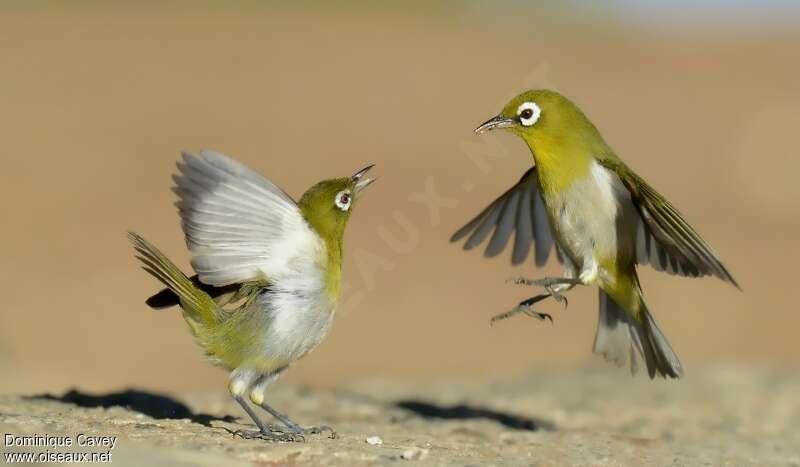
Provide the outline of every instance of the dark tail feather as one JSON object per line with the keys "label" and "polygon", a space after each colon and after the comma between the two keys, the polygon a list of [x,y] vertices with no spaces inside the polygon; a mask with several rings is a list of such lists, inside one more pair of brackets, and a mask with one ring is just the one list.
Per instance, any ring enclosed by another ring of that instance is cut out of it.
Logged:
{"label": "dark tail feather", "polygon": [[598,326],[594,344],[594,353],[602,355],[608,360],[619,366],[629,363],[633,375],[638,370],[637,353],[644,358],[650,377],[653,378],[657,375],[663,377],[677,378],[683,375],[682,365],[642,301],[641,305],[642,319],[641,323],[620,307],[602,290],[600,290],[600,305]]}
{"label": "dark tail feather", "polygon": [[128,238],[136,250],[136,257],[143,263],[143,269],[160,281],[179,299],[184,311],[185,315],[196,321],[206,324],[214,324],[217,320],[217,305],[209,295],[195,286],[192,280],[186,276],[183,272],[154,246],[142,237],[135,233],[129,231]]}
{"label": "dark tail feather", "polygon": [[[228,304],[232,300],[239,297],[235,294],[240,290],[241,284],[234,284],[223,286],[213,286],[200,282],[198,274],[188,278],[196,287],[205,292],[221,306]],[[158,310],[180,305],[180,300],[177,294],[167,287],[150,297],[146,300],[146,304],[152,308]]]}
{"label": "dark tail feather", "polygon": [[178,295],[168,288],[165,288],[150,297],[146,300],[146,304],[150,307],[157,310],[163,309],[179,305],[180,301]]}
{"label": "dark tail feather", "polygon": [[642,327],[644,331],[644,336],[640,336],[645,352],[645,356],[648,363],[648,373],[652,379],[656,373],[661,377],[680,378],[683,374],[683,369],[679,359],[671,347],[646,307],[642,301],[642,309],[645,323]]}

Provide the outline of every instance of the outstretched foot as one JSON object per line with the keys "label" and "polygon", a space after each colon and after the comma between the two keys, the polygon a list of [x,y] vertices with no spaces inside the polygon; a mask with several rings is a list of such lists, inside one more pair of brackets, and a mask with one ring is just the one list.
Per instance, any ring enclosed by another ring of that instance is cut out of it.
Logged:
{"label": "outstretched foot", "polygon": [[559,303],[563,304],[565,308],[568,306],[568,300],[561,292],[564,290],[569,290],[574,286],[584,283],[579,279],[564,277],[547,277],[540,279],[533,280],[522,277],[515,277],[507,281],[517,285],[521,285],[532,286],[530,285],[542,286],[548,294],[550,296]]}
{"label": "outstretched foot", "polygon": [[291,433],[286,433],[278,431],[243,430],[236,430],[232,433],[234,438],[238,436],[244,439],[261,439],[273,442],[305,442],[305,438],[302,434],[290,432]]}
{"label": "outstretched foot", "polygon": [[245,439],[262,439],[274,442],[305,442],[305,436],[306,432],[290,420],[277,412],[266,404],[260,404],[271,413],[279,415],[277,417],[289,428],[287,429],[281,428],[266,424],[257,416],[249,405],[245,401],[241,395],[234,395],[234,398],[251,418],[259,429],[257,430],[237,430],[232,432],[234,437],[239,436]]}
{"label": "outstretched foot", "polygon": [[531,307],[519,305],[506,312],[493,316],[490,321],[490,325],[492,325],[497,321],[504,320],[516,315],[522,313],[540,320],[549,320],[553,322],[551,315],[544,313],[534,311]]}
{"label": "outstretched foot", "polygon": [[320,434],[327,431],[329,433],[328,437],[331,439],[336,439],[336,433],[331,427],[323,425],[305,428],[290,419],[285,415],[279,412],[264,402],[259,405],[261,407],[281,422],[286,427],[286,431],[300,436],[309,434],[311,435],[316,434]]}
{"label": "outstretched foot", "polygon": [[550,294],[541,294],[528,299],[520,303],[512,309],[506,312],[497,315],[491,318],[490,325],[494,324],[494,322],[506,319],[521,313],[542,320],[548,319],[553,323],[551,315],[534,311],[532,307],[534,304],[552,295]]}

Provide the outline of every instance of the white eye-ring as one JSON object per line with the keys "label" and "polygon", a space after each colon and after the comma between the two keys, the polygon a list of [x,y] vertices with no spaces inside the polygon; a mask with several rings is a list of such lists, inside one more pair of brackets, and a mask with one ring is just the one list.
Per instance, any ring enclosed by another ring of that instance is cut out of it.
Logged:
{"label": "white eye-ring", "polygon": [[538,120],[541,114],[541,109],[536,103],[528,101],[530,102],[525,102],[518,107],[517,112],[520,121],[523,126],[531,126],[535,124]]}
{"label": "white eye-ring", "polygon": [[350,190],[346,189],[341,191],[336,194],[335,201],[336,206],[343,211],[348,211],[351,205],[352,201],[352,196]]}

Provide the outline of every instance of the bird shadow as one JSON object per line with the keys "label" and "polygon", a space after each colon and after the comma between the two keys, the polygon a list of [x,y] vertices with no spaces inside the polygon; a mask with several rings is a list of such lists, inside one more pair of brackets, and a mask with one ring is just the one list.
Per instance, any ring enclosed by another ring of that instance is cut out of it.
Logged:
{"label": "bird shadow", "polygon": [[188,406],[171,397],[166,395],[132,389],[105,394],[94,395],[73,389],[60,396],[49,394],[26,396],[29,400],[48,400],[71,404],[84,408],[111,407],[122,407],[148,416],[155,419],[187,419],[207,427],[212,427],[211,421],[235,422],[238,418],[228,415],[221,417],[192,411]]}
{"label": "bird shadow", "polygon": [[517,415],[499,411],[462,404],[445,406],[418,400],[404,400],[394,403],[395,407],[408,411],[426,419],[447,420],[489,420],[515,430],[528,431],[556,431],[556,425],[550,421]]}

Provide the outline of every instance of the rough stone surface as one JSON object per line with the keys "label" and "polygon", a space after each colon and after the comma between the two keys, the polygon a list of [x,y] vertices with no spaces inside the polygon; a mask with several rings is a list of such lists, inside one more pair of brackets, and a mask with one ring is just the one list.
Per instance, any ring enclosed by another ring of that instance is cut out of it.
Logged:
{"label": "rough stone surface", "polygon": [[[124,391],[117,394],[91,395],[75,392],[53,397],[0,395],[0,432],[17,435],[62,434],[74,437],[79,433],[120,436],[112,452],[114,465],[264,465],[268,466],[461,465],[800,465],[800,374],[794,369],[760,369],[740,367],[716,367],[699,371],[678,382],[651,382],[610,370],[588,370],[577,372],[538,371],[519,379],[498,383],[442,383],[419,386],[364,381],[328,392],[278,383],[268,399],[301,423],[327,423],[337,429],[337,439],[312,434],[304,443],[274,443],[234,438],[230,431],[253,427],[236,406],[221,393],[193,395],[181,400],[144,392]],[[368,437],[380,436],[382,444],[368,444]]]}

